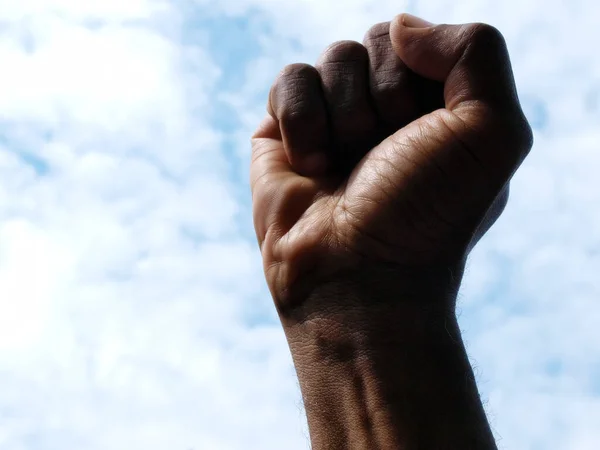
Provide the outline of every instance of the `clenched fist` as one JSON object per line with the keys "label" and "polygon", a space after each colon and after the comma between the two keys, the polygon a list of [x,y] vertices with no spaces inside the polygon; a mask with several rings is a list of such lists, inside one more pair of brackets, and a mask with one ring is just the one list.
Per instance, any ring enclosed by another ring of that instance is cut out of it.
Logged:
{"label": "clenched fist", "polygon": [[455,315],[455,300],[468,252],[497,218],[507,202],[509,180],[532,146],[532,133],[519,105],[505,43],[497,29],[481,24],[435,26],[409,15],[400,15],[391,22],[373,26],[362,44],[341,41],[327,48],[315,66],[298,64],[285,67],[269,94],[268,115],[254,135],[251,174],[255,226],[263,257],[266,277],[281,319],[298,374],[314,450],[447,449],[496,450],[496,446],[482,406]]}
{"label": "clenched fist", "polygon": [[296,64],[286,67],[275,81],[268,99],[268,115],[254,135],[251,171],[255,227],[263,257],[266,277],[280,313],[298,307],[315,289],[332,279],[360,277],[365,272],[388,280],[425,279],[440,273],[438,283],[451,285],[460,276],[467,253],[500,214],[507,200],[509,180],[532,146],[532,133],[519,105],[504,39],[495,28],[483,24],[433,25],[405,13],[391,22],[376,25],[367,32],[363,45],[352,41],[337,42],[326,49],[315,66]]}

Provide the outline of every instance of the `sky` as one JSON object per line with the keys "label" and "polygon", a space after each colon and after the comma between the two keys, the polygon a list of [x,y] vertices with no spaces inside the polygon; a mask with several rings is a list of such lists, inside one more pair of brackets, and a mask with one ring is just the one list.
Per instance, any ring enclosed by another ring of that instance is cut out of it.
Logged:
{"label": "sky", "polygon": [[309,448],[306,425],[291,358],[266,287],[252,225],[248,181],[249,137],[264,113],[268,87],[285,63],[314,62],[323,48],[337,39],[360,39],[371,25],[407,11],[436,23],[489,22],[504,33],[511,53],[519,94],[536,136],[533,151],[514,179],[511,199],[504,215],[472,253],[459,297],[460,323],[490,421],[501,449],[596,450],[600,441],[600,249],[600,144],[600,59],[598,55],[600,4],[593,0],[428,0],[349,0],[343,3],[312,0],[0,0],[0,425],[0,450],[85,450],[297,450]]}

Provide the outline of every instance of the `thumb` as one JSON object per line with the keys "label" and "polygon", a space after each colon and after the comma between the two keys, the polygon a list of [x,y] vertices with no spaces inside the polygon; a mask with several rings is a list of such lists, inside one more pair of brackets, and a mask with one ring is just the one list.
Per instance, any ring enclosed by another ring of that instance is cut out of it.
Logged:
{"label": "thumb", "polygon": [[390,36],[394,50],[403,62],[414,72],[422,77],[443,83],[445,109],[451,112],[458,119],[452,127],[456,138],[464,143],[483,164],[502,177],[510,177],[528,153],[532,145],[532,131],[520,107],[507,48],[503,37],[497,29],[489,25],[479,23],[458,25],[435,25],[408,14],[401,14],[392,21],[390,28]]}
{"label": "thumb", "polygon": [[480,23],[459,25],[435,25],[409,14],[401,14],[391,22],[390,35],[395,52],[410,69],[425,78],[444,83],[444,97],[446,109],[453,110],[459,107],[463,102],[479,101],[493,108],[514,111],[519,105],[508,53],[504,39],[500,32],[492,26]]}
{"label": "thumb", "polygon": [[351,176],[347,189],[355,197],[364,197],[363,186],[370,186],[367,180],[383,178],[390,181],[386,195],[393,199],[410,198],[411,209],[414,204],[423,209],[412,215],[432,219],[421,229],[436,223],[451,224],[465,230],[477,229],[488,213],[495,217],[502,208],[489,208],[492,204],[502,205],[506,200],[508,182],[531,148],[532,142],[531,130],[519,104],[507,50],[503,37],[494,27],[482,24],[450,25],[433,25],[406,13],[395,18],[390,25],[390,38],[395,52],[408,68],[421,77],[443,83],[444,108],[426,114],[399,130],[376,147],[362,161],[356,176],[360,183],[354,183]]}

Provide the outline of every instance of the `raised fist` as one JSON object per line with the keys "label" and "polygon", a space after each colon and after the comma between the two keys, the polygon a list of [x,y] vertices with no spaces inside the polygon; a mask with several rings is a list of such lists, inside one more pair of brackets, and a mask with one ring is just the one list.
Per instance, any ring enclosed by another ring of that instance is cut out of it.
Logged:
{"label": "raised fist", "polygon": [[326,49],[315,66],[296,64],[286,67],[274,83],[269,96],[268,115],[254,135],[251,169],[255,228],[263,256],[267,281],[280,312],[299,304],[314,288],[337,277],[360,277],[363,272],[380,273],[391,280],[447,271],[460,274],[470,249],[498,217],[507,201],[509,180],[531,148],[533,136],[518,101],[505,42],[498,30],[485,24],[433,25],[406,14],[368,30],[363,44],[349,41],[337,42]]}

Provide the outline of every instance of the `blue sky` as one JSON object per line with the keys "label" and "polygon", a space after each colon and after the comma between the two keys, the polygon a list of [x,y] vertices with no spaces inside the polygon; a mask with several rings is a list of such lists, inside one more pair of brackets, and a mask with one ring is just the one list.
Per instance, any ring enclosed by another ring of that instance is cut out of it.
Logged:
{"label": "blue sky", "polygon": [[535,132],[535,149],[515,178],[507,212],[472,254],[459,300],[460,322],[500,448],[593,450],[600,441],[600,287],[600,182],[597,177],[600,112],[600,59],[597,55],[599,6],[592,0],[429,1],[351,0],[345,2],[253,0],[129,0],[0,0],[0,369],[0,449],[13,450],[90,449],[200,450],[307,449],[308,443],[298,388],[287,346],[272,309],[251,224],[247,173],[250,134],[264,113],[265,94],[279,69],[289,62],[314,62],[322,48],[337,39],[361,39],[368,26],[408,10],[434,22],[487,21],[504,31],[512,56],[520,95]]}

